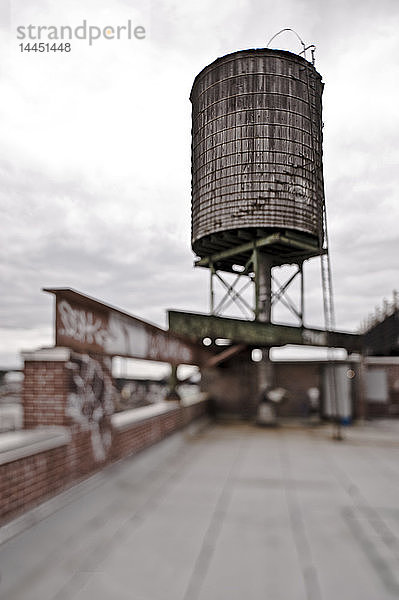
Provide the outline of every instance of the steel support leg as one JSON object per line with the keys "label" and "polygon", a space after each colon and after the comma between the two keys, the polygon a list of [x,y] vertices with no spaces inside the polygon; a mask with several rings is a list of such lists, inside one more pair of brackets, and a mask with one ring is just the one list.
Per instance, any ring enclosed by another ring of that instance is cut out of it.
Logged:
{"label": "steel support leg", "polygon": [[[259,252],[257,255],[255,276],[256,280],[256,304],[258,316],[258,320],[265,323],[271,323],[272,297],[272,281],[271,277],[272,261],[270,256]],[[260,396],[267,388],[271,388],[274,382],[273,365],[270,359],[270,348],[264,348],[262,351],[262,359],[259,363],[258,372],[258,392]]]}
{"label": "steel support leg", "polygon": [[178,365],[171,364],[170,366],[171,368],[168,385],[168,390],[165,400],[180,401],[180,396],[177,390],[177,387],[179,382],[177,372]]}

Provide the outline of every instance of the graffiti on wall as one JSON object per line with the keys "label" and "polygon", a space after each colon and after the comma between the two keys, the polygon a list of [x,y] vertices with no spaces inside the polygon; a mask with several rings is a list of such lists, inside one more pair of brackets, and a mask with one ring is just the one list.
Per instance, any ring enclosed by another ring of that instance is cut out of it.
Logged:
{"label": "graffiti on wall", "polygon": [[169,362],[173,362],[192,363],[192,353],[189,348],[184,347],[179,340],[175,339],[167,334],[162,334],[155,332],[148,336],[147,354],[149,359],[161,361],[165,359],[163,357],[167,356]]}
{"label": "graffiti on wall", "polygon": [[58,309],[60,322],[60,327],[59,331],[60,335],[73,338],[82,343],[95,344],[99,346],[103,345],[107,337],[106,326],[104,320],[97,316],[92,312],[77,308],[73,308],[66,300],[61,300],[58,305]]}
{"label": "graffiti on wall", "polygon": [[78,352],[104,354],[111,356],[119,356],[168,362],[179,364],[198,364],[204,351],[178,336],[146,322],[89,298],[71,290],[46,290],[56,294],[56,345],[69,347]]}
{"label": "graffiti on wall", "polygon": [[88,431],[90,435],[94,460],[103,462],[106,458],[112,443],[112,431],[109,417],[114,411],[113,397],[114,389],[111,371],[110,359],[104,358],[101,362],[88,355],[75,355],[68,363],[68,367],[71,371],[71,388],[68,394],[66,413],[82,431]]}

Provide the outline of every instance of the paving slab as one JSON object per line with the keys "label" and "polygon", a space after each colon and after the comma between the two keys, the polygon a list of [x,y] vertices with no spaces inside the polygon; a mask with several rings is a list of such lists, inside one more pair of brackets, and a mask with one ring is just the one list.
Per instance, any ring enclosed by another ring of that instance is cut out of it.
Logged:
{"label": "paving slab", "polygon": [[346,429],[344,442],[333,442],[329,428],[292,426],[268,429],[240,423],[218,423],[194,435],[178,434],[143,452],[106,469],[56,510],[0,546],[0,597],[9,600],[207,600],[390,600],[399,599],[399,422],[370,423]]}

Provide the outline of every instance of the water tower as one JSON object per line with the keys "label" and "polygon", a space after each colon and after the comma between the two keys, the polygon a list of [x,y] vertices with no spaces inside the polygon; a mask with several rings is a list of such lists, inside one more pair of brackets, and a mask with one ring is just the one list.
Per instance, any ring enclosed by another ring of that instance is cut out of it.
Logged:
{"label": "water tower", "polygon": [[272,267],[287,264],[297,264],[296,274],[301,278],[301,302],[296,314],[303,325],[303,261],[324,253],[324,194],[322,160],[322,80],[315,67],[301,56],[281,50],[258,49],[235,52],[218,59],[201,71],[195,79],[190,97],[192,104],[192,248],[199,258],[197,264],[210,268],[211,288],[211,314],[215,309],[213,302],[213,280],[218,271],[237,271],[250,276],[254,284],[254,319],[270,323],[272,301],[280,295],[281,299],[286,288],[272,295]]}
{"label": "water tower", "polygon": [[[324,346],[350,347],[357,345],[354,337],[343,333],[339,339],[332,340],[333,314],[330,273],[328,255],[322,160],[322,79],[312,63],[303,56],[286,51],[265,48],[238,51],[219,58],[203,69],[195,78],[190,97],[192,105],[192,247],[197,257],[196,266],[208,268],[210,275],[210,312],[209,316],[169,311],[169,325],[175,331],[199,340],[203,337],[228,339],[233,344],[246,344],[247,348],[263,348],[263,356],[258,373],[258,388],[272,385],[273,376],[269,356],[269,347],[295,343]],[[326,328],[317,330],[304,327],[304,289],[303,266],[305,261],[317,256],[321,257]],[[297,318],[297,326],[284,326],[271,323],[272,305],[277,302],[284,302]],[[224,309],[232,300],[249,310],[247,320],[223,319]],[[283,283],[276,286],[273,268],[283,265],[294,265],[294,273]],[[296,278],[300,278],[300,299],[296,306],[288,297],[287,290]],[[243,277],[253,288],[253,304],[238,289]],[[219,303],[215,303],[214,286],[216,281],[225,287],[225,295]],[[235,281],[226,280],[226,273],[235,273]]]}

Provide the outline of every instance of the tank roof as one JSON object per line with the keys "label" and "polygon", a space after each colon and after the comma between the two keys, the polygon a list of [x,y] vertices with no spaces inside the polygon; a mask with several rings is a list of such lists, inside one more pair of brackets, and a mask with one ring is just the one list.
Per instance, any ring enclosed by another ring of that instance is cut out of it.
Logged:
{"label": "tank roof", "polygon": [[[204,72],[209,70],[213,67],[223,62],[230,57],[235,57],[244,56],[250,54],[260,55],[264,54],[269,55],[273,54],[275,55],[279,55],[286,58],[290,58],[296,61],[302,62],[313,69],[318,74],[321,79],[322,77],[316,69],[314,65],[301,56],[295,53],[281,49],[263,48],[253,48],[251,49],[245,49],[236,51],[219,57],[207,65],[198,73],[193,82],[192,91],[198,81]],[[191,99],[191,93],[190,94],[190,101]]]}

